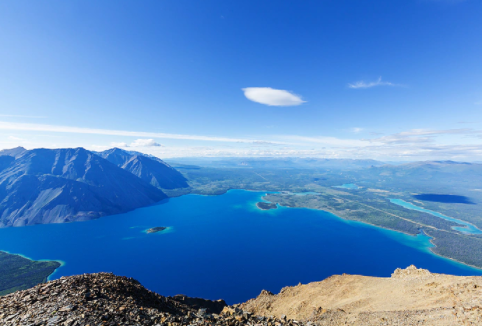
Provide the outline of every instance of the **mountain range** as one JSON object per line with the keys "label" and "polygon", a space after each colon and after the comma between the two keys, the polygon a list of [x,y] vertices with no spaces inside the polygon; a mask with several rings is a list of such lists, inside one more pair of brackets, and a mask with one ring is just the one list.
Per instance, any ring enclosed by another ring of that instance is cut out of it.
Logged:
{"label": "mountain range", "polygon": [[164,189],[171,189],[188,187],[187,180],[179,172],[163,161],[155,157],[146,155],[138,152],[129,152],[118,148],[114,148],[102,152],[96,153],[100,156],[121,168],[130,172],[153,186]]}
{"label": "mountain range", "polygon": [[354,170],[382,166],[387,163],[370,159],[336,159],[314,158],[286,157],[259,157],[255,158],[237,157],[211,157],[207,158],[203,157],[188,158],[176,158],[167,160],[174,166],[181,166],[185,165],[215,168],[258,168],[281,169],[309,169],[318,168],[332,170]]}
{"label": "mountain range", "polygon": [[[68,149],[38,149],[28,150],[22,147],[0,151],[0,227],[79,221],[88,220],[107,215],[117,214],[153,204],[168,197],[160,188],[188,187],[186,180],[179,172],[159,160],[115,149],[111,152],[95,153],[82,148]],[[110,162],[121,157],[125,160],[123,164]]]}

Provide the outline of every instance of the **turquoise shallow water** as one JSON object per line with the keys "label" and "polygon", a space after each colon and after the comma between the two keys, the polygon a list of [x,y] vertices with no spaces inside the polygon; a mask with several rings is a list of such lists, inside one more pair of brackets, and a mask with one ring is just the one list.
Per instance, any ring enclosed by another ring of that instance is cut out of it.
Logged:
{"label": "turquoise shallow water", "polygon": [[400,199],[390,199],[390,202],[401,206],[405,208],[418,211],[427,213],[458,224],[463,225],[462,227],[452,227],[453,229],[461,232],[467,234],[482,234],[482,231],[472,224],[461,220],[446,216],[440,213],[434,211],[428,210],[410,203],[404,201]]}
{"label": "turquoise shallow water", "polygon": [[[0,229],[0,250],[21,254],[34,259],[54,259],[66,262],[52,277],[56,278],[69,275],[105,271],[136,278],[149,289],[164,295],[184,294],[213,299],[223,298],[229,303],[241,302],[256,296],[263,288],[277,293],[284,286],[321,280],[333,274],[347,273],[380,276],[389,276],[398,267],[406,267],[411,264],[437,272],[465,275],[482,275],[482,271],[437,256],[429,252],[431,245],[427,236],[421,235],[414,237],[356,222],[345,221],[329,213],[315,210],[280,207],[276,210],[262,211],[255,207],[265,193],[234,190],[220,196],[189,195],[171,199],[166,202],[127,213],[85,222]],[[146,234],[144,230],[157,226],[168,226],[166,232]]]}
{"label": "turquoise shallow water", "polygon": [[344,184],[340,186],[333,186],[336,188],[340,188],[356,190],[360,188],[358,185],[354,184]]}

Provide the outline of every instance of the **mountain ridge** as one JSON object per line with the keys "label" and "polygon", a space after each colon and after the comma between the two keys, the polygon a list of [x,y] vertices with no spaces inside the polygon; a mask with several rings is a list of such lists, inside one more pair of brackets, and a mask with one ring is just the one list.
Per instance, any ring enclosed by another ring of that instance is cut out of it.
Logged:
{"label": "mountain ridge", "polygon": [[95,154],[82,148],[73,149],[42,149],[26,150],[12,160],[7,158],[9,164],[1,165],[4,156],[0,156],[0,164],[3,168],[0,172],[0,227],[11,226],[21,226],[37,224],[81,221],[124,212],[153,204],[167,198],[161,190],[154,187],[137,177]]}
{"label": "mountain ridge", "polygon": [[168,189],[185,188],[189,187],[187,180],[183,175],[161,159],[143,154],[144,153],[126,151],[118,148],[113,148],[102,152],[96,152],[96,154],[123,169],[131,173],[150,184],[161,189]]}

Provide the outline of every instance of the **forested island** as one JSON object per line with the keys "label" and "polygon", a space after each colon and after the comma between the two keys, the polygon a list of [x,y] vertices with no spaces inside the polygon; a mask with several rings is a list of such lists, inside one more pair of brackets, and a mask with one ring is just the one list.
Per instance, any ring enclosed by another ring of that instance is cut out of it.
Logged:
{"label": "forested island", "polygon": [[167,229],[167,227],[154,227],[149,229],[145,232],[147,233],[148,233],[148,234],[161,232]]}
{"label": "forested island", "polygon": [[274,203],[262,202],[258,202],[256,205],[259,209],[264,210],[269,210],[276,209],[278,208],[276,204]]}

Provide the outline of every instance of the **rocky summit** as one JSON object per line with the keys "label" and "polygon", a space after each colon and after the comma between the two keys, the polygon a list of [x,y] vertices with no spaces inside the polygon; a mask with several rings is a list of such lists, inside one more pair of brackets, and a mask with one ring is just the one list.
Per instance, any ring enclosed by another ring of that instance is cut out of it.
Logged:
{"label": "rocky summit", "polygon": [[240,305],[241,309],[260,315],[288,316],[287,318],[313,322],[317,325],[444,325],[482,325],[482,277],[478,276],[466,277],[432,273],[424,269],[418,269],[413,265],[405,269],[397,269],[390,278],[371,277],[356,275],[335,275],[322,281],[291,287],[285,287],[276,295],[264,290],[258,297]]}
{"label": "rocky summit", "polygon": [[234,326],[251,324],[273,326],[282,324],[296,326],[294,322],[272,317],[258,317],[234,307],[228,307],[223,300],[213,301],[179,295],[172,297],[164,297],[146,289],[137,281],[131,278],[121,277],[108,273],[98,273],[68,277],[42,284],[28,290],[20,291],[0,298],[0,325],[52,326],[56,325],[69,326],[127,325],[164,325],[168,326],[185,325],[225,325]]}
{"label": "rocky summit", "polygon": [[227,306],[223,300],[214,301],[184,296],[164,297],[146,289],[136,280],[107,273],[87,274],[63,278],[39,285],[31,289],[17,292],[0,298],[0,325],[55,326],[145,325],[174,326],[180,325],[277,326],[361,325],[482,325],[482,277],[465,277],[437,274],[411,266],[405,269],[397,269],[390,278],[369,277],[356,275],[335,275],[323,281],[283,288],[277,295],[265,290],[256,298],[242,304]]}

